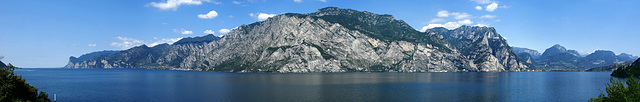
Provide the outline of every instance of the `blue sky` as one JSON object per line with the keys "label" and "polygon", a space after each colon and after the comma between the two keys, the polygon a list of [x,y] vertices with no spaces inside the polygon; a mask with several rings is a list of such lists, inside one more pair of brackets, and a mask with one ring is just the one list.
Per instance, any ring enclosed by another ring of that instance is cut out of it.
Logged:
{"label": "blue sky", "polygon": [[461,25],[471,25],[495,27],[500,34],[507,39],[509,44],[513,46],[532,48],[541,52],[555,44],[560,44],[568,48],[588,53],[598,50],[612,50],[618,54],[622,52],[640,56],[640,33],[638,33],[640,21],[640,0],[530,0],[526,1],[516,0],[361,0],[203,0],[0,0],[0,55],[4,56],[3,62],[8,62],[20,67],[61,67],[66,65],[70,56],[79,56],[86,53],[105,50],[120,50],[143,44],[152,45],[163,43],[170,43],[185,37],[204,36],[205,32],[217,35],[224,35],[226,30],[245,24],[256,22],[274,15],[285,13],[309,13],[314,12],[318,9],[331,6],[371,12],[381,14],[391,14],[397,19],[404,20],[417,30],[425,28],[440,26],[451,28]]}

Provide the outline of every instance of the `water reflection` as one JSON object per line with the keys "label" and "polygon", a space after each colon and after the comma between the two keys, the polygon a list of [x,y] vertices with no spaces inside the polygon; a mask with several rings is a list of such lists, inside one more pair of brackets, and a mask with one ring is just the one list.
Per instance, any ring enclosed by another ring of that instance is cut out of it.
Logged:
{"label": "water reflection", "polygon": [[608,82],[608,73],[604,72],[514,72],[492,73],[355,73],[317,73],[295,74],[250,74],[176,71],[131,69],[29,69],[30,71],[15,71],[23,76],[28,82],[49,93],[58,94],[59,101],[91,101],[95,100],[110,101],[533,101],[585,101],[592,97],[596,97],[599,93],[598,89],[604,89],[604,83]]}

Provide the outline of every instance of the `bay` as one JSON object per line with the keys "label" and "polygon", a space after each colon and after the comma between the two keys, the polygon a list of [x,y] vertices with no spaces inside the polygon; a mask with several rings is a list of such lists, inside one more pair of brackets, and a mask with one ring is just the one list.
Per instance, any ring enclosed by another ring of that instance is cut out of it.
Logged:
{"label": "bay", "polygon": [[354,73],[233,73],[138,69],[73,69],[51,68],[26,68],[14,70],[17,74],[21,75],[27,82],[48,93],[52,100],[55,94],[58,102],[75,102],[96,101],[100,102],[143,101],[185,101],[189,102],[212,101],[311,101],[432,101],[436,102],[451,101],[515,101],[519,102],[526,101],[586,101],[597,96],[604,88],[610,77],[610,72],[465,72],[443,73],[366,73],[362,72]]}

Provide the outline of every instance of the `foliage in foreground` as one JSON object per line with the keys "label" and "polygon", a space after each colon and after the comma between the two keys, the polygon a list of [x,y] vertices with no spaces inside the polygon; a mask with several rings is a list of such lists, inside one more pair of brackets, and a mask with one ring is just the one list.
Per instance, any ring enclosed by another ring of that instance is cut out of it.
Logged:
{"label": "foliage in foreground", "polygon": [[28,84],[20,75],[15,75],[14,72],[15,67],[13,65],[9,64],[6,68],[0,68],[0,102],[7,102],[11,101],[16,102],[50,102],[52,101],[48,99],[48,94],[42,91],[40,91],[38,95],[38,90],[37,88],[33,86]]}
{"label": "foliage in foreground", "polygon": [[[601,91],[601,94],[597,96],[599,97],[597,98],[592,98],[588,100],[591,102],[640,102],[640,81],[638,78],[634,77],[629,77],[631,78],[621,79],[623,80],[619,79],[610,78],[610,83],[606,83],[606,89],[607,95],[604,95]],[[626,83],[626,88],[624,83],[622,81],[624,80]]]}
{"label": "foliage in foreground", "polygon": [[640,76],[640,66],[624,66],[626,67],[622,67],[618,68],[612,72],[611,76],[612,76],[620,78],[627,78],[633,76]]}

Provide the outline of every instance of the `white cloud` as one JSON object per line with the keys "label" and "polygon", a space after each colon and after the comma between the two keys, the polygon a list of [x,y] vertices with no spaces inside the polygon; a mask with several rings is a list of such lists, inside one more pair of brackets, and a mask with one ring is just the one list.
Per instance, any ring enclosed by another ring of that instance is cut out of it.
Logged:
{"label": "white cloud", "polygon": [[436,16],[439,17],[448,17],[449,15],[448,11],[444,10],[442,10],[438,12]]}
{"label": "white cloud", "polygon": [[149,47],[152,47],[157,45],[166,43],[168,44],[172,44],[182,39],[182,37],[178,38],[170,38],[166,39],[164,38],[156,41],[152,43],[146,45],[149,45]]}
{"label": "white cloud", "polygon": [[252,17],[256,18],[260,21],[262,21],[274,16],[276,16],[276,14],[272,14],[260,13],[254,13],[256,14],[253,13],[248,14]]}
{"label": "white cloud", "polygon": [[228,18],[234,18],[234,16],[233,15],[229,15]]}
{"label": "white cloud", "polygon": [[166,25],[168,23],[163,23],[165,22],[161,23],[161,24]]}
{"label": "white cloud", "polygon": [[473,16],[469,14],[464,12],[451,12],[451,13],[445,10],[442,10],[438,12],[436,16],[439,17],[447,17],[451,16],[455,19],[468,19],[472,17]]}
{"label": "white cloud", "polygon": [[212,10],[208,13],[206,14],[200,14],[199,13],[198,18],[203,19],[212,19],[218,16],[218,13],[216,11]]}
{"label": "white cloud", "polygon": [[173,29],[173,32],[178,33],[180,33],[186,35],[193,34],[193,32],[188,30],[186,30],[182,28],[180,30],[176,29]]}
{"label": "white cloud", "polygon": [[126,49],[136,46],[141,45],[145,43],[143,40],[133,39],[135,38],[121,37],[117,37],[114,39],[121,40],[118,42],[113,42],[112,41],[111,46],[118,47],[123,48],[121,49]]}
{"label": "white cloud", "polygon": [[445,19],[439,18],[433,18],[435,19],[431,19],[428,23],[434,23],[447,21]]}
{"label": "white cloud", "polygon": [[480,19],[491,18],[495,18],[497,16],[493,15],[484,15],[479,17]]}
{"label": "white cloud", "polygon": [[226,34],[230,32],[230,30],[228,29],[221,29],[220,28],[219,33]]}
{"label": "white cloud", "polygon": [[485,10],[491,12],[495,11],[498,7],[498,4],[494,2],[495,3],[491,3],[491,4],[487,6]]}
{"label": "white cloud", "polygon": [[482,7],[480,6],[475,6],[475,9],[478,10],[482,10]]}
{"label": "white cloud", "polygon": [[424,32],[425,31],[428,29],[430,29],[436,27],[443,27],[449,29],[454,29],[459,27],[463,25],[468,25],[473,24],[473,20],[472,22],[470,19],[466,19],[464,20],[453,22],[448,22],[444,24],[430,24],[426,26],[423,27],[420,31]]}
{"label": "white cloud", "polygon": [[[148,6],[152,6],[162,10],[177,10],[178,7],[182,5],[200,5],[204,2],[211,2],[208,0],[168,0],[165,2],[161,2],[155,3],[157,2],[152,2],[146,5]],[[218,4],[215,2],[214,2],[214,3]]]}
{"label": "white cloud", "polygon": [[215,32],[211,30],[205,30],[204,33],[207,34],[215,34]]}
{"label": "white cloud", "polygon": [[497,3],[497,1],[491,0],[470,0],[473,1],[479,4],[486,4],[493,3]]}
{"label": "white cloud", "polygon": [[88,44],[88,46],[93,47],[94,47],[98,44]]}
{"label": "white cloud", "polygon": [[191,31],[185,31],[187,30],[183,31],[182,30],[181,34],[190,35],[188,34],[193,34],[193,32]]}
{"label": "white cloud", "polygon": [[430,24],[426,26],[422,26],[424,27],[419,31],[424,32],[429,29],[437,27],[444,27],[444,25],[440,24]]}
{"label": "white cloud", "polygon": [[489,22],[482,21],[480,21],[476,23],[477,24],[473,26],[487,27],[491,25],[490,24]]}
{"label": "white cloud", "polygon": [[115,37],[114,39],[118,40],[120,41],[112,42],[110,45],[114,47],[118,47],[122,49],[126,49],[130,48],[144,44],[149,46],[150,47],[165,43],[172,44],[182,39],[182,37],[178,38],[167,38],[159,39],[154,37],[154,40],[149,41],[139,40],[134,38],[122,37]]}
{"label": "white cloud", "polygon": [[236,0],[232,1],[232,3],[237,4],[241,4],[243,2],[235,1]]}
{"label": "white cloud", "polygon": [[325,0],[318,0],[321,2],[328,2]]}
{"label": "white cloud", "polygon": [[488,25],[477,23],[479,24],[473,25],[475,26],[484,27],[488,27]]}

